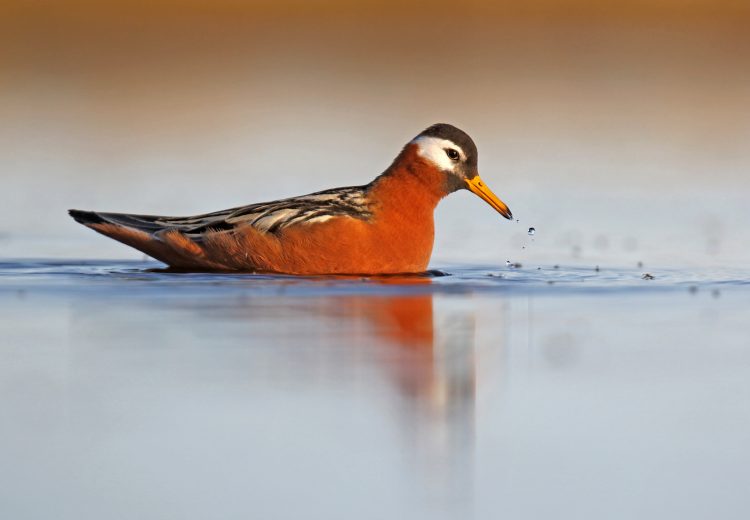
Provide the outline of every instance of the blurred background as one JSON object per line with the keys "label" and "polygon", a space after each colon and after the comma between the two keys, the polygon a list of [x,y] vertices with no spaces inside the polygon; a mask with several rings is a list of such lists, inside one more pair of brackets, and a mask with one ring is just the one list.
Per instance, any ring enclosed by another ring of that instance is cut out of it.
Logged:
{"label": "blurred background", "polygon": [[[187,215],[344,185],[364,184],[385,169],[404,143],[433,122],[450,122],[466,130],[479,145],[482,177],[509,205],[521,222],[507,223],[467,191],[450,197],[439,206],[434,263],[544,263],[745,266],[750,258],[750,174],[750,3],[740,0],[637,0],[628,2],[534,0],[523,2],[426,2],[309,0],[255,1],[224,0],[80,1],[2,1],[0,8],[0,254],[7,257],[141,258],[140,254],[78,226],[64,214],[67,208]],[[533,243],[526,233],[530,225],[538,230]]]}

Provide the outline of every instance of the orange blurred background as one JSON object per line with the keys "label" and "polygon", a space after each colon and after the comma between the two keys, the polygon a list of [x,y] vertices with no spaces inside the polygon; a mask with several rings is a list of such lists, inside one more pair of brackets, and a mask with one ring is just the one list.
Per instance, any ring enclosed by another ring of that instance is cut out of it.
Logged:
{"label": "orange blurred background", "polygon": [[[438,209],[437,259],[493,262],[510,258],[542,262],[579,261],[625,263],[643,259],[667,263],[688,257],[702,263],[744,263],[750,259],[750,235],[732,224],[747,217],[750,159],[750,3],[736,0],[602,2],[590,0],[510,2],[280,1],[199,0],[26,2],[5,0],[0,7],[0,169],[2,176],[0,245],[7,256],[139,256],[73,225],[64,214],[68,207],[168,214],[196,213],[341,185],[366,183],[383,170],[404,143],[432,122],[450,122],[468,131],[478,143],[482,176],[522,220],[509,228],[467,193],[450,197]],[[526,223],[539,230],[534,245],[523,250]]]}

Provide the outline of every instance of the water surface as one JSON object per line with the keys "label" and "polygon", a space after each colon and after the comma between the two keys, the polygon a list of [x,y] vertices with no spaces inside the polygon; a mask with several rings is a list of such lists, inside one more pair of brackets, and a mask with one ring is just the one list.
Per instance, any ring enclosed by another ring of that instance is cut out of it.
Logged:
{"label": "water surface", "polygon": [[562,518],[706,518],[742,518],[750,504],[746,491],[750,461],[750,350],[748,346],[749,272],[737,270],[594,269],[590,267],[438,266],[439,276],[371,278],[305,278],[253,275],[172,274],[149,271],[160,266],[153,262],[7,261],[0,263],[0,411],[0,508],[4,518]]}

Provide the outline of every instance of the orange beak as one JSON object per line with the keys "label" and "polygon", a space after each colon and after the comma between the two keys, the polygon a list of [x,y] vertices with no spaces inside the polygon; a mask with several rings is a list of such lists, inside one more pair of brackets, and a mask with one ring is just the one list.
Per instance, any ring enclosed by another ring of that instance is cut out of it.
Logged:
{"label": "orange beak", "polygon": [[483,182],[479,175],[477,175],[471,179],[465,179],[469,190],[481,198],[507,219],[511,220],[513,217],[511,212],[507,205],[496,196]]}

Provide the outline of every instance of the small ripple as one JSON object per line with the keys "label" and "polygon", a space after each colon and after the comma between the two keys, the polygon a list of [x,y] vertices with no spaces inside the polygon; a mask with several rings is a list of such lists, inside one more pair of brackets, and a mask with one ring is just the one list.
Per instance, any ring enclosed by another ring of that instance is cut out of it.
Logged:
{"label": "small ripple", "polygon": [[122,295],[136,290],[159,294],[182,294],[209,290],[240,291],[245,295],[283,294],[288,295],[363,294],[402,294],[474,292],[496,292],[504,294],[561,294],[567,292],[611,293],[616,292],[685,290],[745,288],[750,284],[750,273],[746,270],[714,269],[690,270],[671,268],[649,270],[654,278],[645,281],[642,269],[616,268],[601,268],[597,271],[592,266],[544,266],[504,268],[484,265],[454,265],[431,270],[414,275],[367,276],[296,276],[269,274],[229,273],[190,273],[164,269],[161,264],[151,261],[24,260],[0,262],[0,289],[92,292]]}

